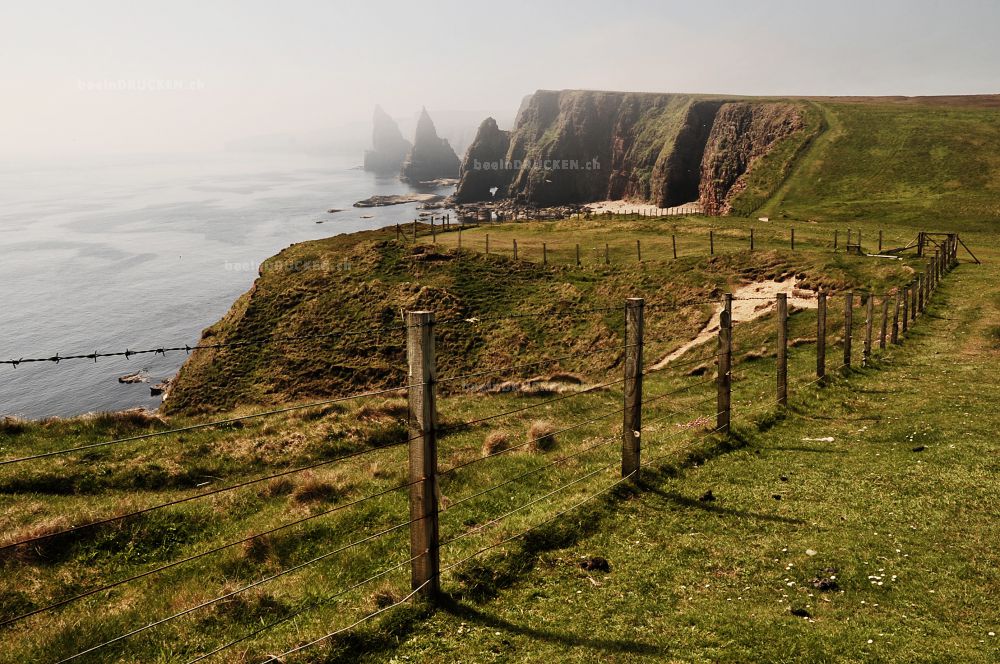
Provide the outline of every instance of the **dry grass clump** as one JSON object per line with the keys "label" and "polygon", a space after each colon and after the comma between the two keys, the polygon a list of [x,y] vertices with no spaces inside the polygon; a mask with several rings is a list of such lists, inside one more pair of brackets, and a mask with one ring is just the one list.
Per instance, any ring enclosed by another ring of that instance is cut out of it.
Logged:
{"label": "dry grass clump", "polygon": [[500,430],[496,430],[489,433],[484,440],[482,447],[482,457],[491,456],[509,448],[510,446],[510,437],[507,431]]}
{"label": "dry grass clump", "polygon": [[286,495],[290,494],[295,488],[295,484],[290,477],[286,476],[272,479],[266,483],[260,492],[262,496],[270,498]]}
{"label": "dry grass clump", "polygon": [[543,452],[551,450],[555,446],[556,442],[555,433],[557,430],[556,426],[551,422],[546,420],[537,420],[532,422],[528,429],[527,434],[528,448],[532,451],[539,451]]}
{"label": "dry grass clump", "polygon": [[374,591],[368,598],[369,610],[385,609],[402,601],[403,596],[398,591],[398,590],[388,583],[384,583]]}
{"label": "dry grass clump", "polygon": [[314,473],[308,472],[303,474],[291,495],[293,501],[300,504],[304,503],[335,499],[341,494],[343,490],[341,486],[337,483],[322,479],[317,476]]}
{"label": "dry grass clump", "polygon": [[123,429],[130,429],[147,428],[151,426],[160,426],[165,424],[164,420],[157,414],[144,408],[136,408],[120,411],[90,413],[83,418],[98,427],[103,427]]}
{"label": "dry grass clump", "polygon": [[795,347],[809,344],[816,343],[817,339],[814,337],[799,337],[790,341],[789,344],[791,347]]}
{"label": "dry grass clump", "polygon": [[28,428],[28,422],[21,418],[14,416],[5,416],[0,419],[0,434],[9,435],[18,435],[24,433]]}
{"label": "dry grass clump", "polygon": [[386,399],[378,403],[367,403],[361,406],[355,413],[355,417],[360,420],[382,419],[385,418],[400,419],[408,417],[408,402],[404,399]]}
{"label": "dry grass clump", "polygon": [[258,564],[262,563],[272,557],[274,550],[272,539],[267,536],[262,536],[246,541],[242,546],[244,558],[254,563]]}

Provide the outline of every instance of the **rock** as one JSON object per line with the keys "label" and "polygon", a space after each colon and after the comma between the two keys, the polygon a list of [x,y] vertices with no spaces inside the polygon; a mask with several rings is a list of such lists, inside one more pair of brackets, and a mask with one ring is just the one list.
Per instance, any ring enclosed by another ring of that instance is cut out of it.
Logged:
{"label": "rock", "polygon": [[459,186],[454,195],[456,203],[482,201],[506,197],[514,172],[507,160],[507,154],[510,143],[510,133],[499,128],[494,118],[490,117],[481,123],[475,138],[469,148],[461,165]]}
{"label": "rock", "polygon": [[167,378],[156,384],[150,387],[150,396],[158,396],[163,395],[168,392],[173,381],[171,378]]}
{"label": "rock", "polygon": [[592,557],[588,557],[579,563],[579,566],[586,571],[597,571],[607,573],[611,571],[610,563],[607,559],[599,556],[594,556]]}
{"label": "rock", "polygon": [[412,194],[388,195],[374,195],[368,198],[354,203],[353,206],[359,208],[365,208],[389,206],[416,202],[429,204],[442,201],[443,197],[439,195],[427,193],[410,193]]}
{"label": "rock", "polygon": [[344,211],[341,209],[336,208],[332,208],[326,211],[331,214]]}
{"label": "rock", "polygon": [[460,164],[457,156],[446,139],[440,138],[428,113],[424,107],[418,120],[413,145],[400,168],[400,177],[403,181],[415,183],[430,181],[440,178],[458,178]]}
{"label": "rock", "polygon": [[125,375],[118,378],[118,382],[124,384],[132,384],[146,382],[148,381],[148,375],[143,371]]}
{"label": "rock", "polygon": [[914,452],[921,452],[925,450],[926,446],[921,445],[919,446],[913,447],[912,450]]}
{"label": "rock", "polygon": [[715,501],[716,499],[711,488],[703,494],[703,495],[699,497],[699,501],[704,502],[708,502]]}
{"label": "rock", "polygon": [[782,495],[780,494],[772,494],[772,498],[779,501],[782,499]]}
{"label": "rock", "polygon": [[402,135],[396,122],[377,105],[374,110],[373,125],[373,148],[365,152],[363,170],[379,173],[388,174],[397,174],[412,146]]}
{"label": "rock", "polygon": [[792,615],[803,618],[810,618],[811,614],[806,609],[802,608],[792,608],[790,612]]}

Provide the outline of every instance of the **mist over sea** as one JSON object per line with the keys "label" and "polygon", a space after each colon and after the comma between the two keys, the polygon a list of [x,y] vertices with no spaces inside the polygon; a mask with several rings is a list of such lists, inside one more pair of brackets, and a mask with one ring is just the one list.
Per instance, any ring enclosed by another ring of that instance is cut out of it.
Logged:
{"label": "mist over sea", "polygon": [[[413,220],[418,213],[414,204],[369,209],[353,208],[352,203],[374,194],[404,193],[411,189],[394,178],[380,178],[357,168],[362,155],[316,156],[254,152],[197,156],[137,157],[44,164],[0,164],[0,356],[1,360],[196,344],[202,330],[222,317],[236,298],[253,284],[259,263],[292,243]],[[150,397],[150,385],[173,375],[186,358],[184,352],[136,357],[0,366],[0,414],[36,418],[159,405],[160,397]],[[150,383],[119,384],[118,376],[142,370],[149,373]],[[345,211],[328,215],[329,208],[341,208]]]}

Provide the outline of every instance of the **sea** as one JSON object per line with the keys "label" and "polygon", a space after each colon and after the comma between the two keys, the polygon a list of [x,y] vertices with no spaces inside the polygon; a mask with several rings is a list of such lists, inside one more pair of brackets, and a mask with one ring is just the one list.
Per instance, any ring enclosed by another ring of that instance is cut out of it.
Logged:
{"label": "sea", "polygon": [[[111,352],[197,344],[201,331],[222,317],[236,298],[252,286],[260,262],[293,243],[411,221],[418,216],[417,204],[355,209],[353,203],[376,194],[402,194],[412,189],[394,177],[382,177],[360,170],[361,154],[311,154],[263,152],[222,152],[208,155],[138,156],[0,165],[0,360]],[[0,414],[35,419],[160,405],[161,397],[151,395],[150,385],[174,376],[186,357],[184,351],[161,355],[0,365]],[[140,371],[149,381],[124,385],[117,378]],[[429,190],[446,196],[454,190],[449,187]]]}

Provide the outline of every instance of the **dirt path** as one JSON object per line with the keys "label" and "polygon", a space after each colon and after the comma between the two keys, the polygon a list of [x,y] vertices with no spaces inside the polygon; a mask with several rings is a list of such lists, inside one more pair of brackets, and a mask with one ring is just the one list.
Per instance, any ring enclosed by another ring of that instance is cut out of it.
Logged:
{"label": "dirt path", "polygon": [[[814,291],[797,288],[794,278],[783,281],[769,280],[752,284],[736,289],[733,294],[732,315],[734,323],[752,321],[774,310],[776,306],[776,294],[787,293],[790,311],[795,308],[802,309],[817,307]],[[652,366],[653,370],[663,369],[692,349],[715,339],[719,329],[719,315],[724,307],[720,303],[716,308],[709,322],[696,337],[661,359]]]}
{"label": "dirt path", "polygon": [[589,204],[585,206],[595,213],[600,214],[607,212],[619,214],[638,212],[642,214],[665,215],[700,214],[704,211],[700,203],[696,201],[668,208],[662,208],[651,204],[632,202],[621,200],[608,200]]}

